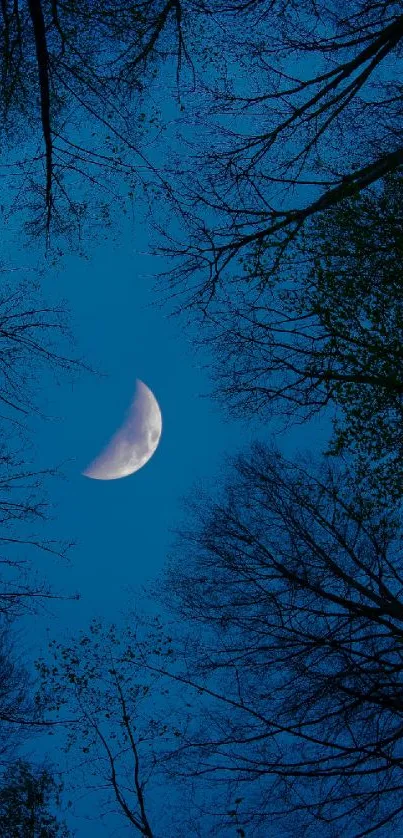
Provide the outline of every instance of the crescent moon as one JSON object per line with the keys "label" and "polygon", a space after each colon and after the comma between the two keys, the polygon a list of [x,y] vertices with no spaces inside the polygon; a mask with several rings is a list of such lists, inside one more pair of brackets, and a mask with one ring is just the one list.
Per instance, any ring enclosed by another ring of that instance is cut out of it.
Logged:
{"label": "crescent moon", "polygon": [[89,465],[82,473],[85,477],[101,480],[112,480],[128,476],[142,468],[153,455],[158,445],[162,429],[162,420],[161,413],[158,403],[150,389],[141,381],[137,380],[135,394],[126,418],[124,422],[105,448]]}

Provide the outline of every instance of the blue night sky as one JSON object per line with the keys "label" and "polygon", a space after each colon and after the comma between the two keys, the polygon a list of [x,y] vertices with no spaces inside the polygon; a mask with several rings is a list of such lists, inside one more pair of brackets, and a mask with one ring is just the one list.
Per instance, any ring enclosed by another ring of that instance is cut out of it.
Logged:
{"label": "blue night sky", "polygon": [[[62,377],[58,385],[50,375],[45,383],[45,412],[53,419],[32,419],[36,463],[40,468],[61,464],[64,479],[52,479],[50,487],[54,519],[46,525],[45,537],[76,539],[69,563],[57,559],[43,560],[40,573],[60,595],[80,593],[80,600],[56,601],[40,616],[25,619],[32,661],[47,653],[49,639],[66,641],[87,627],[94,616],[119,625],[132,606],[151,612],[155,605],[142,597],[141,588],[161,573],[172,541],[172,531],[186,516],[185,498],[197,483],[213,491],[222,476],[225,457],[248,445],[252,439],[274,439],[284,453],[291,455],[296,449],[318,451],[326,439],[327,427],[323,419],[278,434],[275,426],[227,420],[216,403],[201,395],[209,393],[208,356],[192,351],[192,331],[186,331],[182,319],[169,316],[169,304],[161,307],[152,289],[162,262],[148,255],[148,230],[146,224],[135,231],[125,228],[114,244],[108,241],[90,250],[88,259],[70,255],[58,269],[47,269],[41,281],[45,298],[50,302],[65,298],[70,310],[76,343],[75,352],[104,375],[83,372],[72,382]],[[155,394],[162,412],[163,429],[160,443],[149,463],[128,478],[106,481],[87,479],[81,473],[120,426],[134,394],[136,379],[144,381]],[[93,822],[94,799],[85,794],[82,800],[76,800],[66,821],[77,838],[128,834],[128,823]],[[45,759],[62,767],[57,735],[43,736],[29,744],[28,753],[33,761]],[[13,253],[16,265],[25,259],[23,251]]]}
{"label": "blue night sky", "polygon": [[[209,393],[208,355],[193,351],[191,327],[186,331],[183,319],[169,316],[170,309],[153,290],[158,272],[170,266],[148,255],[150,228],[141,221],[141,207],[136,207],[140,214],[134,229],[127,221],[101,244],[87,248],[88,258],[67,255],[57,268],[45,267],[41,281],[44,297],[50,303],[65,299],[70,310],[76,345],[72,351],[103,374],[99,375],[83,372],[72,382],[62,377],[58,385],[51,376],[44,383],[46,395],[44,410],[50,420],[32,419],[36,466],[43,468],[60,464],[64,478],[51,481],[52,521],[46,525],[46,537],[73,539],[77,542],[67,563],[57,559],[44,561],[39,573],[63,596],[79,594],[81,599],[54,602],[43,614],[35,618],[35,633],[32,632],[32,617],[27,618],[28,642],[33,660],[46,652],[49,639],[65,640],[86,629],[94,615],[119,625],[132,605],[153,609],[152,601],[144,602],[140,589],[162,572],[172,540],[172,532],[186,516],[185,500],[196,483],[213,490],[223,475],[225,456],[231,456],[254,439],[274,439],[286,455],[298,450],[318,451],[326,439],[327,427],[323,420],[279,434],[274,423],[269,427],[259,422],[229,421],[215,402],[202,396]],[[136,379],[142,380],[154,393],[161,408],[163,428],[160,444],[151,460],[140,471],[120,480],[102,481],[85,478],[81,473],[121,425],[134,394]],[[60,761],[57,736],[45,736],[29,746],[32,759]],[[78,838],[91,838],[94,834],[94,820],[87,820],[92,804],[85,796],[76,809],[85,819],[67,818]],[[14,251],[14,264],[31,263],[32,253]],[[111,835],[107,824],[96,824],[97,835]],[[126,834],[126,826],[120,822],[117,834]]]}
{"label": "blue night sky", "polygon": [[[75,838],[123,838],[138,831],[120,811],[112,811],[116,757],[125,793],[136,795],[140,811],[142,784],[150,795],[147,806],[158,830],[177,822],[180,835],[194,822],[193,835],[202,835],[208,820],[226,816],[223,836],[246,833],[238,828],[238,809],[247,796],[256,803],[251,828],[260,830],[265,796],[260,794],[262,776],[267,777],[266,797],[272,796],[271,780],[280,788],[285,809],[293,794],[303,790],[292,812],[291,830],[306,810],[331,830],[340,821],[327,821],[327,797],[338,808],[339,775],[353,790],[346,806],[362,806],[354,783],[369,778],[380,752],[366,746],[366,766],[355,778],[346,756],[351,745],[345,746],[339,718],[330,712],[334,743],[315,738],[330,691],[317,691],[318,718],[311,721],[300,702],[301,715],[291,719],[305,687],[304,650],[322,651],[314,636],[299,648],[281,637],[295,601],[303,614],[302,623],[290,622],[290,638],[320,613],[310,602],[316,595],[320,604],[321,586],[303,578],[301,606],[298,603],[298,578],[285,569],[286,615],[280,614],[277,640],[275,622],[264,613],[263,595],[250,601],[257,604],[258,626],[267,619],[267,640],[256,646],[256,664],[241,643],[248,598],[238,597],[243,565],[236,579],[234,606],[240,615],[233,630],[233,656],[227,660],[233,683],[237,684],[237,701],[227,700],[226,672],[219,656],[226,648],[228,626],[220,604],[211,596],[212,610],[222,625],[223,646],[206,667],[195,668],[196,679],[212,672],[211,689],[199,680],[192,684],[186,659],[187,650],[202,649],[203,634],[184,635],[183,676],[171,672],[167,690],[161,665],[149,665],[147,657],[175,665],[169,627],[167,638],[157,639],[171,615],[162,612],[155,593],[175,541],[175,531],[187,521],[187,502],[201,488],[213,495],[226,482],[228,462],[255,440],[275,444],[286,457],[308,453],[319,460],[332,432],[330,404],[315,419],[285,428],[252,416],[249,421],[233,418],[213,398],[208,348],[195,350],[200,324],[194,312],[172,315],[185,301],[185,288],[179,282],[171,296],[162,276],[176,265],[150,254],[163,247],[182,242],[180,224],[183,224],[183,265],[207,264],[213,253],[224,273],[212,275],[211,288],[222,277],[231,307],[235,310],[243,294],[255,297],[245,322],[250,322],[254,342],[254,311],[260,312],[261,302],[258,285],[267,281],[263,274],[265,259],[281,253],[280,280],[292,301],[285,272],[303,224],[378,177],[390,160],[401,159],[391,152],[360,171],[360,160],[384,135],[390,143],[382,114],[374,136],[365,131],[356,145],[357,127],[367,113],[379,113],[371,91],[367,101],[363,89],[377,65],[388,56],[386,31],[394,49],[401,38],[402,19],[396,15],[398,36],[391,25],[371,34],[372,23],[366,23],[362,63],[351,60],[337,69],[338,56],[360,44],[356,18],[337,19],[337,2],[321,19],[307,4],[258,4],[255,0],[211,9],[208,3],[192,4],[182,12],[180,3],[101,4],[61,4],[60,20],[66,17],[65,31],[58,20],[57,3],[48,3],[44,19],[41,3],[27,3],[27,68],[21,58],[21,101],[16,100],[14,117],[14,87],[19,91],[11,58],[21,36],[18,12],[8,13],[8,0],[3,10],[4,29],[9,39],[7,16],[15,15],[16,37],[3,49],[4,76],[11,75],[2,97],[8,115],[7,98],[13,106],[4,133],[2,161],[3,195],[0,204],[3,222],[3,262],[0,263],[5,283],[33,280],[46,310],[66,305],[73,345],[60,338],[60,352],[86,364],[74,377],[61,371],[57,381],[50,361],[45,373],[38,373],[38,403],[44,415],[35,415],[35,397],[30,415],[24,416],[27,434],[17,433],[15,451],[23,438],[24,472],[16,475],[30,494],[31,473],[58,468],[60,474],[43,481],[49,498],[49,520],[40,521],[40,504],[27,499],[20,543],[34,557],[39,613],[26,613],[15,621],[18,658],[31,675],[35,712],[43,712],[38,697],[44,695],[45,725],[41,719],[29,740],[22,738],[19,754],[34,764],[47,766],[64,787],[59,813]],[[162,436],[153,457],[132,476],[100,481],[82,475],[123,424],[139,380],[149,387],[162,410]],[[326,629],[333,619],[342,625],[341,637],[375,610],[323,593],[325,606],[319,621],[328,657],[318,658],[318,673],[344,651],[335,629]],[[127,625],[137,631],[135,615],[159,613],[155,631],[143,655],[133,646],[126,655],[108,653],[106,642],[94,627],[92,647],[79,633],[89,632],[92,620],[116,626],[116,645]],[[286,723],[246,707],[238,673],[244,659],[249,668],[245,686],[263,702],[271,698],[270,688],[260,686],[265,654],[273,642],[274,708],[282,707],[277,697],[283,689],[287,702],[296,683],[294,700],[287,704]],[[172,764],[163,752],[165,735],[175,737],[176,755],[200,753],[200,761],[188,777],[182,814],[176,804],[181,799],[183,773],[180,765],[174,778],[168,773]],[[358,677],[361,635],[341,674],[339,705],[352,721],[347,735],[354,737],[355,696],[343,690],[343,678]],[[325,358],[319,380],[346,391],[379,381],[359,370],[345,377],[327,370]],[[276,544],[283,531],[269,544],[272,567],[268,574],[270,603],[279,591],[283,595]],[[210,725],[209,701],[222,699],[223,710],[216,729],[220,736],[202,742],[203,724]],[[66,560],[36,548],[47,540],[73,542]],[[247,749],[261,739],[270,757],[266,773],[260,771]],[[69,251],[70,224],[83,224],[82,253]],[[233,741],[245,747],[245,757],[232,764],[230,728],[237,711],[242,721],[233,726]],[[79,678],[70,666],[65,649],[75,647],[72,667],[86,663],[86,649],[94,655]],[[94,735],[94,718],[112,731],[111,750],[99,732]],[[285,838],[279,811],[270,826],[270,838]],[[213,797],[222,778],[236,778],[229,794]],[[200,235],[200,252],[193,258],[186,227]],[[117,666],[127,667],[127,703],[116,676]],[[222,530],[217,522],[217,555],[231,550],[230,532],[222,547]],[[290,750],[290,762],[283,771],[281,748],[275,752],[282,735]],[[314,556],[305,573],[321,579],[321,563]],[[105,673],[98,702],[91,698],[97,689],[97,662]],[[199,712],[186,702],[187,690],[202,697]],[[329,255],[329,275],[334,283],[335,269],[324,231],[324,256]],[[248,272],[256,246],[262,272]],[[37,590],[48,585],[55,598],[49,597],[44,606]],[[266,726],[257,735],[249,719],[262,718]],[[365,701],[378,701],[378,683],[366,693]],[[318,782],[318,801],[310,802],[310,782]],[[71,713],[70,694],[78,701],[80,719]],[[311,311],[321,317],[321,289]],[[300,756],[294,757],[292,742],[305,742]],[[65,647],[53,661],[49,643]],[[379,378],[382,388],[394,390],[387,374]],[[91,695],[86,707],[81,703],[80,685]],[[358,542],[362,523],[352,504]],[[329,543],[338,538],[337,523],[329,528]],[[152,761],[159,748],[165,760],[159,775],[158,760]],[[174,561],[189,561],[184,544]],[[201,277],[181,275],[194,289]],[[351,427],[354,434],[359,414],[353,405]],[[288,535],[298,561],[292,521]],[[329,327],[331,354],[338,331]],[[144,747],[147,769],[138,781]],[[366,663],[368,684],[378,673]],[[338,259],[350,253],[347,244],[337,250]],[[149,701],[142,733],[142,702]],[[348,534],[336,546],[349,551]],[[282,332],[283,315],[279,313],[274,329]],[[338,584],[349,572],[332,572]],[[379,598],[383,596],[382,568],[379,569]],[[313,347],[323,338],[307,333]],[[98,803],[109,790],[104,812]],[[239,542],[248,540],[241,522]],[[301,518],[308,516],[308,504],[301,505]],[[362,358],[371,357],[363,339]],[[207,547],[214,527],[205,529]],[[287,351],[287,337],[282,337],[281,353]],[[256,549],[257,561],[269,548]],[[340,615],[327,603],[340,603]],[[343,506],[333,491],[336,511]],[[253,518],[253,499],[245,503]],[[280,667],[291,661],[285,678]],[[121,721],[113,707],[113,689]],[[308,202],[326,196],[309,209]],[[121,724],[121,738],[112,729]],[[340,343],[348,345],[342,328]],[[360,709],[357,730],[363,729]],[[132,744],[132,764],[126,758]],[[300,270],[297,259],[290,270]],[[376,574],[368,572],[373,587]],[[27,402],[31,411],[29,380]]]}
{"label": "blue night sky", "polygon": [[[57,387],[51,379],[47,389],[47,410],[56,420],[35,423],[35,442],[41,466],[62,463],[66,479],[52,482],[52,500],[57,506],[50,529],[55,536],[77,539],[69,565],[56,561],[46,571],[56,589],[64,593],[79,591],[81,600],[52,607],[53,616],[43,616],[43,630],[47,626],[53,635],[70,628],[84,628],[94,614],[116,621],[119,611],[127,607],[129,591],[154,578],[163,567],[172,531],[184,515],[183,501],[196,482],[213,488],[222,468],[223,459],[257,437],[266,438],[276,429],[226,420],[216,403],[202,395],[209,392],[208,357],[194,354],[182,320],[168,316],[169,307],[152,306],[154,277],[161,265],[157,260],[137,253],[146,249],[146,230],[133,239],[129,232],[115,246],[107,243],[94,250],[88,262],[71,256],[62,272],[46,275],[44,293],[65,297],[70,305],[79,354],[105,375],[82,373],[74,383],[64,381]],[[120,426],[134,393],[136,377],[145,382],[154,393],[162,410],[163,430],[160,444],[151,460],[135,474],[121,480],[103,481],[87,479],[80,474]],[[324,438],[323,419],[320,425],[294,429],[277,437],[277,442],[287,454],[297,448],[318,448],[318,436]]]}
{"label": "blue night sky", "polygon": [[[273,422],[270,427],[259,422],[228,421],[217,403],[205,397],[211,389],[208,372],[209,356],[192,350],[192,332],[180,318],[170,316],[173,305],[161,303],[161,294],[154,291],[158,274],[172,266],[149,255],[151,232],[141,200],[136,199],[126,218],[117,214],[111,230],[106,230],[103,243],[91,246],[91,230],[86,230],[85,259],[77,255],[65,256],[55,268],[47,267],[42,254],[28,257],[28,264],[35,260],[42,273],[41,284],[46,301],[65,299],[71,312],[76,354],[103,375],[81,374],[72,384],[63,379],[58,387],[52,378],[46,384],[46,412],[54,419],[34,422],[34,437],[38,465],[43,467],[61,464],[66,480],[53,481],[54,522],[46,530],[57,538],[74,538],[76,542],[69,564],[56,563],[45,568],[46,577],[61,594],[80,592],[80,602],[58,603],[37,624],[38,642],[45,643],[47,634],[56,636],[68,627],[75,631],[85,627],[94,615],[117,621],[119,610],[127,610],[131,590],[138,588],[161,572],[172,539],[171,532],[185,515],[184,499],[198,482],[212,489],[223,472],[223,461],[256,438],[273,439],[287,456],[296,450],[320,452],[330,430],[324,418],[280,432]],[[153,392],[161,408],[163,428],[160,444],[151,460],[138,472],[122,480],[101,481],[84,478],[81,473],[121,425],[134,394],[136,379],[142,380]],[[165,142],[180,152],[168,126],[180,117],[178,103],[167,81],[161,90],[159,79],[149,88],[168,127],[164,141],[150,142],[145,153],[157,170],[164,167]],[[14,264],[27,262],[27,251],[14,252]]]}
{"label": "blue night sky", "polygon": [[[57,285],[71,306],[80,355],[106,375],[100,376],[83,373],[73,384],[64,382],[60,387],[48,386],[49,407],[58,420],[39,424],[35,438],[45,463],[67,462],[63,469],[68,479],[53,485],[54,500],[59,510],[53,525],[59,536],[75,537],[78,542],[69,566],[53,568],[53,583],[62,589],[79,590],[83,600],[67,605],[69,619],[82,626],[94,612],[113,619],[127,597],[123,589],[138,585],[155,576],[163,565],[172,527],[181,513],[181,500],[195,480],[213,482],[224,452],[233,450],[245,441],[245,430],[224,421],[217,408],[199,394],[209,389],[207,377],[182,330],[180,321],[167,317],[167,312],[151,305],[150,259],[138,256],[130,239],[116,247],[105,245],[96,251],[88,262],[72,258],[64,274],[56,279]],[[91,480],[82,476],[81,471],[101,449],[120,425],[133,396],[137,377],[153,390],[162,410],[163,430],[159,448],[146,466],[128,478],[110,481]]]}

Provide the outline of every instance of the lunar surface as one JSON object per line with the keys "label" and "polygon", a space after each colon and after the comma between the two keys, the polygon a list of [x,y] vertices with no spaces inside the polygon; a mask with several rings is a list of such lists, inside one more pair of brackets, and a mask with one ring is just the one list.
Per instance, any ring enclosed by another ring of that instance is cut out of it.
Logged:
{"label": "lunar surface", "polygon": [[89,465],[82,473],[86,477],[101,480],[112,480],[128,476],[141,468],[153,455],[158,445],[162,429],[162,420],[159,406],[152,392],[143,382],[137,380],[135,395],[124,423],[112,438],[105,448]]}

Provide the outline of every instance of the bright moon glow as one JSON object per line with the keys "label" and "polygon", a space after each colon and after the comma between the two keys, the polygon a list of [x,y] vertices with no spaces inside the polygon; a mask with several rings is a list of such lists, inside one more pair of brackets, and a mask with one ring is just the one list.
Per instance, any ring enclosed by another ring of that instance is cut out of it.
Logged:
{"label": "bright moon glow", "polygon": [[112,480],[128,476],[141,468],[151,458],[157,447],[160,439],[162,428],[162,420],[159,406],[153,394],[145,384],[137,380],[135,395],[124,423],[98,457],[94,459],[82,474],[87,477],[100,480]]}

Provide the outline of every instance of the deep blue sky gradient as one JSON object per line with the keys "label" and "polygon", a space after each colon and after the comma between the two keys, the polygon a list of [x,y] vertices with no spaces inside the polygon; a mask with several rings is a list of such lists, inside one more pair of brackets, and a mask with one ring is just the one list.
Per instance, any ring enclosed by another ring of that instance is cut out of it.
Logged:
{"label": "deep blue sky gradient", "polygon": [[[65,258],[59,269],[46,269],[42,282],[45,298],[56,301],[65,297],[72,313],[72,322],[79,355],[105,375],[81,374],[73,384],[63,379],[58,387],[51,376],[45,381],[46,397],[45,412],[54,418],[32,421],[37,463],[41,467],[63,464],[64,480],[53,480],[50,488],[55,517],[46,528],[45,537],[76,539],[69,563],[45,558],[39,571],[62,595],[80,593],[79,601],[56,602],[39,618],[26,620],[32,659],[45,654],[49,638],[68,642],[69,636],[87,628],[94,615],[118,624],[140,595],[140,588],[162,571],[172,540],[172,531],[186,516],[185,498],[198,483],[213,491],[223,476],[223,465],[226,455],[233,455],[254,439],[275,440],[286,455],[292,455],[296,449],[320,452],[329,430],[324,419],[280,433],[273,422],[270,426],[257,422],[228,421],[213,400],[201,397],[212,389],[208,375],[209,355],[192,351],[192,329],[186,330],[182,319],[169,317],[170,305],[158,307],[153,289],[157,272],[171,267],[146,254],[149,250],[149,229],[137,206],[137,223],[132,227],[127,219],[116,232],[114,245],[106,232],[104,243],[90,247],[87,260],[74,255]],[[119,427],[132,400],[137,377],[154,392],[162,412],[163,430],[159,448],[145,467],[126,479],[98,482],[81,476],[82,469],[95,457]],[[31,751],[31,756],[58,762],[58,736],[42,738]],[[94,820],[78,822],[71,820],[78,838],[113,834]],[[83,814],[91,814],[94,801],[86,795],[78,807]],[[30,263],[30,254],[14,252],[14,264]],[[122,823],[115,834],[126,834]]]}
{"label": "deep blue sky gradient", "polygon": [[[155,576],[162,567],[169,540],[169,531],[177,521],[182,497],[189,491],[194,480],[213,482],[223,454],[244,441],[242,429],[225,421],[209,400],[199,397],[210,385],[182,330],[180,320],[168,318],[166,311],[150,306],[152,278],[143,275],[150,269],[150,260],[136,255],[134,244],[130,239],[115,249],[105,244],[87,263],[72,259],[63,277],[57,280],[73,311],[79,348],[88,361],[106,374],[102,377],[83,374],[75,383],[49,388],[49,408],[59,420],[37,424],[36,443],[46,463],[66,462],[64,470],[68,479],[53,485],[54,499],[58,506],[57,518],[53,525],[58,534],[76,537],[79,541],[67,570],[55,567],[53,575],[56,586],[80,590],[83,602],[72,606],[71,619],[85,623],[92,613],[105,614],[114,619],[116,609],[122,605],[124,587],[139,584]],[[120,425],[133,396],[137,377],[152,389],[161,407],[163,428],[160,444],[154,456],[141,470],[130,477],[112,481],[96,481],[83,477],[80,472],[101,449]]]}
{"label": "deep blue sky gradient", "polygon": [[[163,567],[171,532],[184,514],[183,500],[197,482],[214,489],[226,454],[233,454],[255,437],[268,439],[277,428],[226,420],[216,403],[202,396],[211,389],[206,368],[209,358],[192,352],[191,334],[180,319],[168,317],[169,309],[152,306],[155,271],[161,267],[157,259],[138,254],[147,248],[147,232],[140,229],[135,235],[128,230],[116,247],[107,243],[95,250],[88,261],[70,257],[62,274],[45,278],[45,293],[65,295],[71,307],[79,352],[105,376],[83,373],[77,381],[56,386],[49,380],[47,408],[57,420],[37,423],[34,436],[42,466],[63,462],[66,480],[54,482],[52,490],[57,512],[51,528],[58,537],[74,537],[78,542],[68,566],[56,563],[49,570],[55,586],[65,592],[79,590],[82,601],[55,609],[55,616],[50,622],[52,632],[65,621],[83,628],[94,614],[115,620],[116,612],[127,605],[126,589],[136,587],[155,577]],[[159,447],[149,462],[137,473],[121,480],[99,481],[82,477],[81,472],[120,426],[133,395],[137,377],[153,390],[162,410],[163,430]],[[317,449],[326,432],[323,421],[310,427],[298,427],[275,437],[286,455],[297,447]]]}

